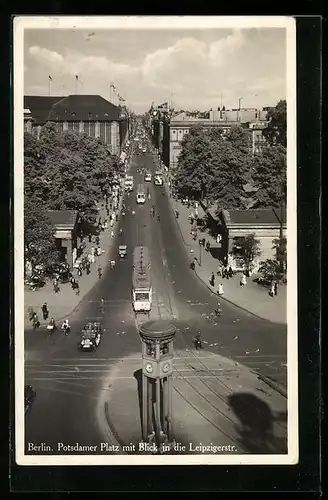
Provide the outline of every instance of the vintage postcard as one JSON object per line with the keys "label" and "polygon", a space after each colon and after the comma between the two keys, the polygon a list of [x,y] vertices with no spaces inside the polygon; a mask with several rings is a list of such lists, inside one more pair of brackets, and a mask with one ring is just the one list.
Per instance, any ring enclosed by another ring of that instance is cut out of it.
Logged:
{"label": "vintage postcard", "polygon": [[296,159],[296,43],[295,20],[290,17],[49,17],[17,16],[14,21],[14,195],[15,233],[15,455],[18,465],[103,465],[294,464],[298,462]]}

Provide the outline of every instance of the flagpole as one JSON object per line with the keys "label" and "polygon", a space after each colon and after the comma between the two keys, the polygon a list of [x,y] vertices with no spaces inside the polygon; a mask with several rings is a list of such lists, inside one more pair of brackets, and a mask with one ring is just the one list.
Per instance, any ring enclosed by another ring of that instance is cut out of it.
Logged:
{"label": "flagpole", "polygon": [[78,77],[76,74],[75,79],[75,93],[77,96],[78,92]]}
{"label": "flagpole", "polygon": [[51,93],[51,83],[52,79],[50,75],[48,77],[48,94],[50,97]]}

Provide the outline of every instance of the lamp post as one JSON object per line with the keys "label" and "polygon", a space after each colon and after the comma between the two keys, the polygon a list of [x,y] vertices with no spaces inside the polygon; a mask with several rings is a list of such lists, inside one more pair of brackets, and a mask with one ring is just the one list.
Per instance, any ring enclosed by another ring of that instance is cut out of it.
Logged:
{"label": "lamp post", "polygon": [[201,267],[202,263],[202,242],[199,238],[199,264]]}

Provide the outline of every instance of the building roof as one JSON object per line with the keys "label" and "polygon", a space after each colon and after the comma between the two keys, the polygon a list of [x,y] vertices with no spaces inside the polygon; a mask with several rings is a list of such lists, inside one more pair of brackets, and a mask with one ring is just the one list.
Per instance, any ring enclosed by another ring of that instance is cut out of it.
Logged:
{"label": "building roof", "polygon": [[279,220],[276,213],[274,209],[247,209],[245,210],[223,210],[222,212],[224,220],[227,225],[233,224],[234,225],[251,225],[268,225],[270,226],[275,225],[279,226]]}
{"label": "building roof", "polygon": [[63,97],[49,96],[24,96],[24,109],[29,109],[34,120],[36,125],[43,125],[47,120],[51,109],[54,104],[64,98]]}
{"label": "building roof", "polygon": [[48,119],[52,121],[119,121],[121,116],[121,111],[119,107],[114,105],[99,95],[70,95],[70,96],[63,98],[52,106]]}
{"label": "building roof", "polygon": [[78,213],[77,211],[69,210],[48,210],[47,213],[50,219],[53,226],[54,227],[64,227],[68,229],[70,228],[73,229],[76,223]]}

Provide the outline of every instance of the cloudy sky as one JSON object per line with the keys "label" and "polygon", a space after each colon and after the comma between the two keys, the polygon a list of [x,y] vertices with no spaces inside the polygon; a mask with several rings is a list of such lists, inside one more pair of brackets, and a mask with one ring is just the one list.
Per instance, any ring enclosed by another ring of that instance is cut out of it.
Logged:
{"label": "cloudy sky", "polygon": [[231,29],[134,29],[83,30],[74,28],[70,30],[62,29],[26,29],[24,33],[24,95],[49,95],[49,74],[52,78],[51,95],[68,95],[76,92],[75,74],[79,76],[78,90],[79,94],[98,94],[110,100],[110,85],[114,84],[119,94],[125,98],[129,106],[138,113],[149,109],[152,101],[159,103],[170,100],[175,108],[207,110],[219,106],[221,101],[227,108],[238,107],[238,98],[243,97],[242,106],[258,106],[275,105],[279,99],[286,97],[286,32],[285,28]]}

